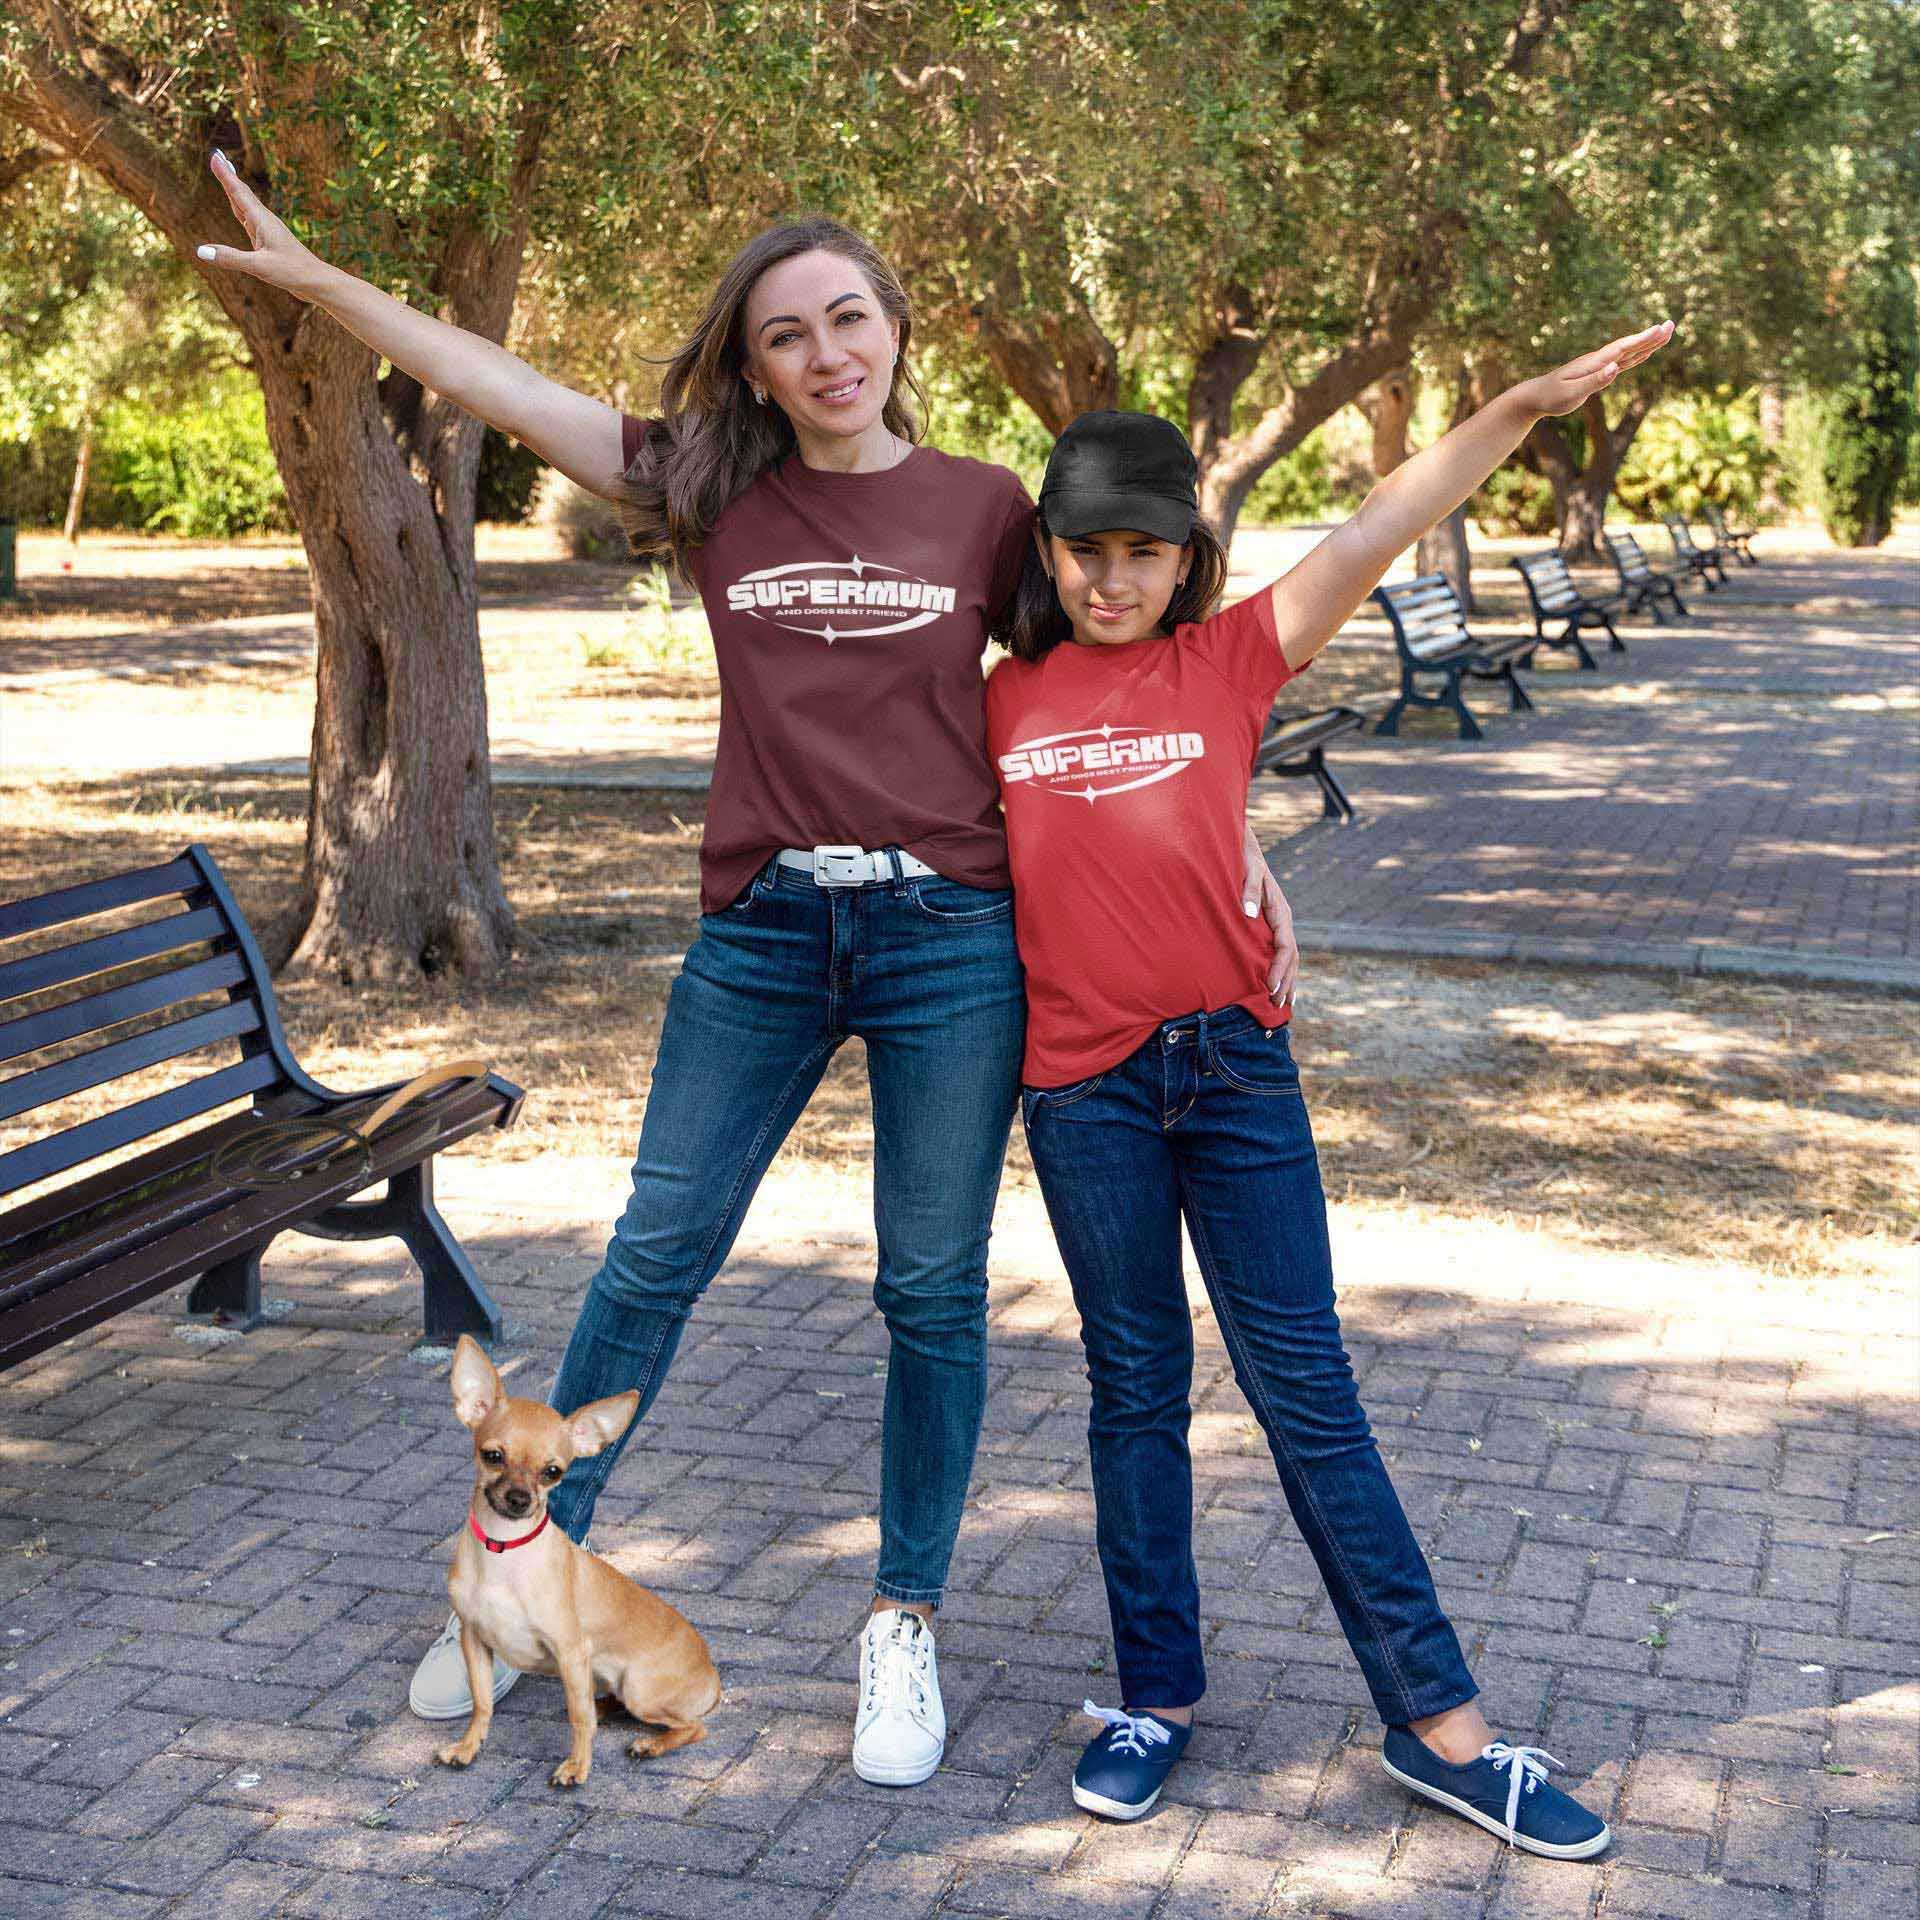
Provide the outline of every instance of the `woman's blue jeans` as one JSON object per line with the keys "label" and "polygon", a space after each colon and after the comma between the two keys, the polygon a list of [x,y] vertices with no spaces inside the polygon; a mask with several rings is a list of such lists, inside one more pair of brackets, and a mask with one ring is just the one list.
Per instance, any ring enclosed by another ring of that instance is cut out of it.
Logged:
{"label": "woman's blue jeans", "polygon": [[1125,1705],[1179,1707],[1198,1701],[1205,1687],[1192,1537],[1192,1481],[1187,1439],[1194,1348],[1179,1245],[1183,1217],[1238,1382],[1267,1437],[1292,1514],[1315,1559],[1383,1721],[1396,1726],[1462,1704],[1477,1692],[1363,1414],[1335,1310],[1326,1211],[1314,1146],[1285,1026],[1267,1031],[1242,1007],[1170,1020],[1123,1062],[1099,1076],[1057,1089],[1024,1089],[1021,1106],[1032,1158],[1079,1311],[1092,1391],[1089,1427],[1097,1529]]}
{"label": "woman's blue jeans", "polygon": [[1011,889],[986,890],[927,875],[830,888],[771,859],[734,903],[706,916],[670,992],[626,1205],[589,1286],[550,1398],[560,1412],[637,1387],[640,1410],[618,1444],[573,1464],[549,1501],[554,1522],[583,1543],[598,1495],[644,1417],[672,1361],[693,1303],[725,1262],[760,1179],[847,1036],[865,1041],[873,1106],[877,1300],[891,1339],[883,1415],[877,1592],[898,1601],[940,1601],[971,1474],[986,1392],[986,1246],[1018,1091],[1025,1030],[1024,977],[1015,945]]}

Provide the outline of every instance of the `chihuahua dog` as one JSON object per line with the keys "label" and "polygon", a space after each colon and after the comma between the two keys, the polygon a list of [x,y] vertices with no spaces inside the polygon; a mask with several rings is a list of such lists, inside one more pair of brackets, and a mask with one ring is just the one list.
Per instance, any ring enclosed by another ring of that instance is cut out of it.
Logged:
{"label": "chihuahua dog", "polygon": [[549,1777],[553,1787],[576,1787],[590,1777],[597,1694],[612,1694],[635,1719],[664,1730],[639,1735],[627,1749],[634,1759],[670,1751],[705,1738],[704,1717],[721,1699],[722,1685],[701,1634],[675,1609],[548,1524],[547,1498],[574,1459],[597,1454],[620,1437],[637,1414],[640,1396],[632,1389],[564,1416],[540,1401],[508,1396],[487,1354],[470,1335],[461,1335],[450,1372],[455,1414],[474,1435],[475,1483],[468,1518],[450,1567],[448,1584],[475,1706],[463,1738],[436,1751],[440,1763],[465,1767],[475,1759],[491,1727],[493,1654],[524,1671],[558,1676],[563,1683],[572,1737],[570,1753]]}

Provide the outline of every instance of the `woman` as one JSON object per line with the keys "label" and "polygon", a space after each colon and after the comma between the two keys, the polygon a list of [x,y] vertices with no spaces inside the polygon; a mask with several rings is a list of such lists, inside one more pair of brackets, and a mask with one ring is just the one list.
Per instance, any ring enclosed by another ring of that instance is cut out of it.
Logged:
{"label": "woman", "polygon": [[1537,1854],[1584,1859],[1607,1846],[1608,1826],[1544,1779],[1548,1755],[1496,1741],[1361,1409],[1335,1312],[1325,1204],[1283,1009],[1264,995],[1264,936],[1218,906],[1219,876],[1234,861],[1244,776],[1275,693],[1327,643],[1398,555],[1480,485],[1542,416],[1570,412],[1669,337],[1666,323],[1509,391],[1379,484],[1355,514],[1278,583],[1208,620],[1225,580],[1225,554],[1197,513],[1194,456],[1172,423],[1141,414],[1089,413],[1068,426],[1050,458],[1033,545],[1005,632],[1014,655],[988,677],[988,733],[1003,793],[1029,1007],[1022,1112],[1030,1150],[1079,1311],[1092,1391],[1089,1427],[1097,1524],[1124,1706],[1089,1710],[1104,1722],[1074,1772],[1075,1802],[1110,1818],[1135,1819],[1150,1809],[1187,1741],[1204,1687],[1187,1442],[1193,1342],[1180,1256],[1183,1218],[1239,1384],[1267,1435],[1285,1495],[1382,1717],[1386,1770],[1412,1788]]}
{"label": "woman", "polygon": [[[1002,822],[985,747],[980,662],[988,624],[1010,594],[1030,532],[1032,502],[1010,471],[918,446],[920,391],[906,365],[912,318],[897,276],[870,244],[830,219],[788,222],[757,236],[731,262],[663,383],[661,419],[643,423],[551,381],[496,345],[415,311],[312,255],[216,154],[211,164],[254,247],[201,246],[201,256],[312,300],[392,363],[531,448],[586,489],[620,503],[637,551],[666,554],[701,590],[720,668],[723,713],[701,856],[701,928],[670,993],[627,1203],[589,1287],[551,1396],[561,1412],[636,1387],[643,1417],[671,1363],[692,1304],[724,1262],[762,1175],[846,1037],[866,1042],[875,1129],[876,1299],[889,1330],[875,1597],[861,1639],[853,1763],[864,1779],[912,1785],[939,1765],[945,1733],[932,1634],[973,1463],[985,1392],[985,1249],[1018,1088],[1025,1014]],[[454,1616],[415,1674],[409,1700],[424,1718],[461,1718],[472,1708]],[[1248,831],[1237,902],[1282,934],[1269,983],[1284,998],[1295,960],[1284,906]],[[637,1418],[621,1443],[573,1469],[552,1496],[551,1515],[578,1543]],[[496,1699],[519,1677],[496,1661]]]}

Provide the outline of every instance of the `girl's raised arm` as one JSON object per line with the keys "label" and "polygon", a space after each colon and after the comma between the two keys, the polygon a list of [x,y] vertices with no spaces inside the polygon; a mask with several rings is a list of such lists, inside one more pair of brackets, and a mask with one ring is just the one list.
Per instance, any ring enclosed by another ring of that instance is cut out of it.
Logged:
{"label": "girl's raised arm", "polygon": [[1283,657],[1296,670],[1308,664],[1360,605],[1398,555],[1469,497],[1521,442],[1539,418],[1572,413],[1622,372],[1646,359],[1671,337],[1673,323],[1668,321],[1619,340],[1505,391],[1430,447],[1407,460],[1373,488],[1357,511],[1270,588]]}
{"label": "girl's raised arm", "polygon": [[217,149],[209,163],[253,244],[252,251],[221,245],[201,245],[199,257],[217,266],[247,273],[318,305],[379,354],[429,388],[515,438],[590,492],[610,498],[622,474],[620,411],[551,380],[503,348],[467,330],[419,312],[356,277],[320,260],[271,212]]}

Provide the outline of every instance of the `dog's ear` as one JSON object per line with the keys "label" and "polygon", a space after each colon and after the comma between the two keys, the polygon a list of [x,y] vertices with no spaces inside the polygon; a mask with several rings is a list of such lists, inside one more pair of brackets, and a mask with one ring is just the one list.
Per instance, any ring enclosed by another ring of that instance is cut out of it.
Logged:
{"label": "dog's ear", "polygon": [[639,1407],[639,1392],[631,1389],[620,1394],[587,1404],[568,1417],[568,1428],[575,1458],[597,1454],[620,1437],[635,1418]]}
{"label": "dog's ear", "polygon": [[462,1334],[457,1343],[450,1376],[451,1393],[456,1416],[470,1429],[476,1429],[505,1398],[504,1389],[497,1372],[484,1350],[470,1335]]}

